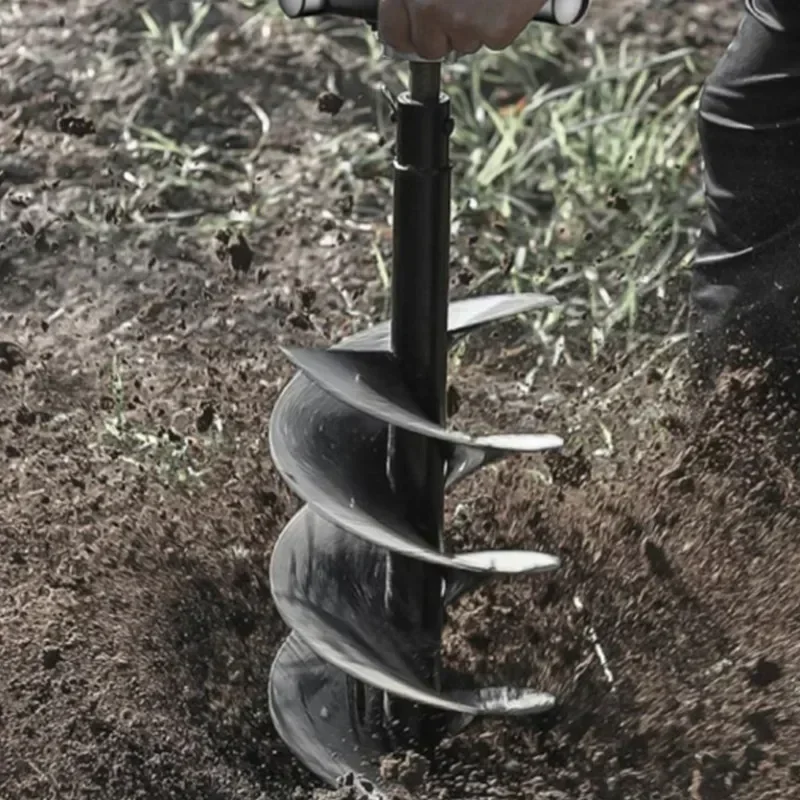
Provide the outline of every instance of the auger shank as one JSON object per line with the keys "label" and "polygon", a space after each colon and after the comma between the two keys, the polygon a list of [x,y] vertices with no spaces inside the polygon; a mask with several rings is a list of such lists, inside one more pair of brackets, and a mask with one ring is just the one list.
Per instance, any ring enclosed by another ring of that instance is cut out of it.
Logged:
{"label": "auger shank", "polygon": [[[448,355],[447,319],[448,307],[451,174],[449,156],[449,138],[452,128],[449,99],[440,92],[440,65],[436,63],[411,63],[409,91],[398,98],[396,109],[396,154],[394,166],[393,259],[391,294],[391,348],[413,399],[427,418],[443,426],[446,420],[447,359]],[[445,481],[445,453],[441,442],[393,427],[390,431],[388,465],[390,482],[402,506],[408,510],[408,521],[428,544],[441,551]],[[442,574],[437,568],[397,555],[388,555],[386,598],[392,618],[427,644],[419,657],[420,678],[439,689],[439,645],[443,625]],[[388,720],[402,737],[429,751],[437,737],[434,725],[419,723],[431,710],[387,699]]]}

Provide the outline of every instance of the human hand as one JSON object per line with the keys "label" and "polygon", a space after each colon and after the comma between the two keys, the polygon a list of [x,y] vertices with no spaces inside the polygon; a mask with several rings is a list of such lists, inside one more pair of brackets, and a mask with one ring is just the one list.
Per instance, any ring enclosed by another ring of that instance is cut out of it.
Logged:
{"label": "human hand", "polygon": [[463,54],[474,53],[483,46],[493,50],[501,50],[510,46],[545,4],[546,0],[380,0],[378,21],[381,39],[398,53],[415,54],[427,60],[440,60],[452,52]]}

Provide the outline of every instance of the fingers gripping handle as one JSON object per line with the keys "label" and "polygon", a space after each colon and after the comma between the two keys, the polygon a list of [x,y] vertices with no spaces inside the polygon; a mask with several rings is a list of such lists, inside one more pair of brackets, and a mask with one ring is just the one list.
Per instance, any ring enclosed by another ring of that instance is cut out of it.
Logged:
{"label": "fingers gripping handle", "polygon": [[[378,15],[378,0],[279,0],[280,6],[285,15],[291,18],[325,15],[333,15],[360,19],[372,24],[376,24]],[[564,26],[576,24],[582,20],[588,10],[591,0],[548,0],[532,21],[541,22]]]}

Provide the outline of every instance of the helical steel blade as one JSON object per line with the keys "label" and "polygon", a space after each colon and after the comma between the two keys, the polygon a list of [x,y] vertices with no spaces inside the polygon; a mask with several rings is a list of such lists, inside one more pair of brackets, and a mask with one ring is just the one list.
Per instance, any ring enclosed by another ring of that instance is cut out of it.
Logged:
{"label": "helical steel blade", "polygon": [[[270,570],[271,589],[279,612],[293,632],[277,656],[271,673],[270,704],[277,729],[300,760],[331,784],[347,770],[376,777],[375,762],[385,745],[369,736],[370,727],[358,700],[359,683],[449,713],[462,722],[475,716],[532,714],[551,709],[554,696],[537,690],[501,687],[464,691],[437,691],[419,678],[414,663],[432,645],[393,625],[385,604],[387,555],[398,554],[444,568],[443,604],[493,576],[551,571],[560,565],[554,555],[515,550],[448,554],[430,547],[406,521],[406,512],[393,491],[387,469],[388,432],[392,426],[435,439],[447,450],[447,487],[487,464],[514,452],[536,452],[561,446],[561,438],[548,434],[473,436],[441,427],[424,418],[406,389],[389,348],[389,323],[384,323],[325,350],[286,350],[301,372],[292,379],[279,398],[270,423],[270,448],[277,469],[306,504],[287,525],[275,545]],[[478,327],[555,303],[539,295],[499,295],[456,302],[450,305],[448,330],[451,343]]]}

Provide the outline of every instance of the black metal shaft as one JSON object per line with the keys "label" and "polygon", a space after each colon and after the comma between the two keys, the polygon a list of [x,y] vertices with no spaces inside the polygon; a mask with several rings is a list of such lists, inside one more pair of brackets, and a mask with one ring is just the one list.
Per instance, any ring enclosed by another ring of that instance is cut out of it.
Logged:
{"label": "black metal shaft", "polygon": [[[449,99],[440,92],[440,64],[412,63],[410,89],[398,99],[396,154],[394,171],[393,246],[391,344],[406,382],[424,415],[443,425],[446,415],[447,362],[447,317],[449,280],[450,188],[449,138],[452,128]],[[408,519],[427,542],[441,550],[442,541],[445,458],[441,442],[394,428],[390,433],[388,471],[396,493],[407,510]],[[395,555],[389,557],[386,600],[393,621],[414,633],[421,647],[415,655],[420,677],[439,688],[439,652],[443,622],[442,575],[439,569]],[[387,716],[401,739],[426,749],[438,737],[428,710],[386,698]]]}

